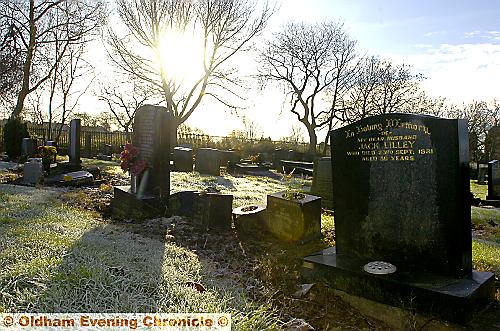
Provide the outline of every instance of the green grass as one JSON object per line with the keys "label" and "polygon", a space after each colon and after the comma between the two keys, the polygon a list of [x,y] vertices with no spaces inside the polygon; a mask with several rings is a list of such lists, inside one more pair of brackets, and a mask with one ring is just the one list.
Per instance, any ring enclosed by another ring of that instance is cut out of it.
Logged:
{"label": "green grass", "polygon": [[[0,273],[0,312],[24,311],[29,312],[200,312],[231,312],[235,317],[236,329],[249,329],[274,327],[277,323],[271,308],[256,304],[246,298],[244,290],[236,285],[216,281],[210,268],[206,268],[195,252],[171,242],[164,242],[127,231],[119,225],[97,221],[93,214],[71,207],[57,199],[57,192],[32,188],[0,185],[0,221]],[[187,280],[205,284],[206,291],[201,293],[186,284]]]}
{"label": "green grass", "polygon": [[477,207],[472,206],[471,209],[471,218],[474,229],[474,233],[476,237],[486,240],[494,242],[500,244],[500,209],[489,209]]}
{"label": "green grass", "polygon": [[233,195],[233,209],[245,205],[262,204],[266,204],[267,198],[267,194],[285,190],[291,184],[305,191],[309,190],[311,184],[311,180],[293,179],[292,183],[286,179],[274,179],[266,177],[258,177],[252,176],[238,177],[227,174],[223,176],[219,176],[201,175],[196,172],[186,173],[188,172],[171,172],[171,191],[190,190],[194,190],[203,191],[207,189],[214,189],[220,192]]}

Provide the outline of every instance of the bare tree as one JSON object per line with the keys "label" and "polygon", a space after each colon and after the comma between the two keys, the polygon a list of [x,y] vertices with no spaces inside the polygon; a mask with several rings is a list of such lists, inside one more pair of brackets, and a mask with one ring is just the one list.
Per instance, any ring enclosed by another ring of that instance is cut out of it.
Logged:
{"label": "bare tree", "polygon": [[[103,84],[98,96],[99,100],[104,101],[108,105],[109,111],[112,115],[116,124],[128,134],[131,130],[137,109],[148,102],[155,99],[156,95],[150,90],[141,86],[135,82],[131,83],[123,82],[112,86]],[[156,102],[152,102],[154,104],[159,104]]]}
{"label": "bare tree", "polygon": [[[110,31],[109,43],[111,59],[117,67],[130,76],[141,81],[151,89],[162,93],[167,109],[173,113],[176,128],[182,123],[186,121],[200,104],[204,96],[210,96],[226,105],[231,106],[224,98],[229,95],[237,95],[233,89],[239,85],[237,73],[229,64],[231,58],[249,48],[253,39],[262,32],[273,11],[266,2],[261,10],[256,10],[256,4],[250,0],[200,0],[196,1],[174,0],[117,0],[118,14],[129,33],[120,37],[116,31]],[[198,47],[202,50],[198,63],[186,64],[190,66],[200,65],[201,71],[198,77],[191,81],[181,79],[173,74],[176,66],[183,65],[178,63],[167,63],[163,61],[169,52],[179,51],[181,44],[165,44],[168,36],[174,34],[181,34],[195,42],[199,40]]]}
{"label": "bare tree", "polygon": [[346,94],[343,100],[341,100],[342,104],[334,113],[334,118],[341,123],[351,123],[366,117],[387,113],[402,112],[415,112],[416,108],[422,110],[419,102],[425,101],[420,87],[420,83],[423,78],[421,74],[412,74],[410,65],[398,65],[386,60],[382,60],[376,57],[369,57],[363,60],[356,77],[355,82]]}
{"label": "bare tree", "polygon": [[354,58],[354,43],[344,31],[343,24],[335,22],[323,22],[318,24],[292,23],[287,25],[268,42],[260,57],[261,66],[259,76],[263,84],[267,82],[274,82],[283,87],[290,101],[290,110],[305,127],[309,136],[309,154],[315,154],[317,142],[316,129],[328,124],[331,120],[328,107],[323,107],[319,111],[315,108],[319,98],[326,96],[325,92],[329,89],[335,98],[342,93],[347,84],[349,64]]}
{"label": "bare tree", "polygon": [[[26,97],[50,78],[56,69],[57,64],[65,53],[65,47],[70,44],[79,42],[96,32],[96,28],[103,22],[102,10],[104,5],[103,0],[31,0],[27,1],[21,0],[0,0],[0,25],[12,26],[12,31],[16,36],[16,47],[20,50],[22,61],[22,77],[17,96],[17,102],[11,117],[16,117],[21,114]],[[43,50],[52,46],[57,40],[62,45],[58,54],[49,62]]]}
{"label": "bare tree", "polygon": [[0,46],[0,98],[8,98],[16,85],[21,81],[22,75],[22,56],[21,51],[18,45],[18,37],[13,24],[6,24],[5,20],[0,20]]}
{"label": "bare tree", "polygon": [[244,128],[243,132],[246,139],[255,140],[259,138],[259,137],[263,135],[263,133],[259,124],[255,121],[243,115],[242,119],[244,127]]}

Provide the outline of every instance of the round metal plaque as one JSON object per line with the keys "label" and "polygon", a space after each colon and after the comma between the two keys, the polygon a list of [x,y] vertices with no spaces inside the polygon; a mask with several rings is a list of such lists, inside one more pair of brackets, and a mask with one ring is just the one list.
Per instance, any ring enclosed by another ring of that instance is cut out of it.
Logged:
{"label": "round metal plaque", "polygon": [[364,267],[364,271],[365,271],[372,274],[387,274],[394,273],[396,270],[396,266],[395,266],[390,263],[382,261],[375,261],[367,263]]}

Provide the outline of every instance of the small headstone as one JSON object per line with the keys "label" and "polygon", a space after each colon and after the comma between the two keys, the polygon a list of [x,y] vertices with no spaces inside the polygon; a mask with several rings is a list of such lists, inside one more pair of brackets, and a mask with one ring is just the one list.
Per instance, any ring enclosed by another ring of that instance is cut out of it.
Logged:
{"label": "small headstone", "polygon": [[173,153],[173,155],[174,167],[176,171],[188,172],[192,172],[193,170],[193,151],[191,148],[181,147],[175,147]]}
{"label": "small headstone", "polygon": [[493,160],[488,163],[488,191],[487,200],[499,200],[500,198],[500,164],[497,160]]}
{"label": "small headstone", "polygon": [[41,181],[43,177],[43,168],[42,159],[40,158],[31,158],[27,160],[29,161],[24,163],[24,169],[23,180],[25,184],[35,185],[41,182]]}
{"label": "small headstone", "polygon": [[322,157],[317,160],[314,164],[313,179],[311,189],[311,193],[322,198],[321,203],[322,207],[332,209],[333,205],[332,177],[332,166],[331,157]]}
{"label": "small headstone", "polygon": [[277,238],[287,242],[306,242],[321,237],[321,198],[319,197],[307,194],[301,194],[304,196],[297,199],[287,197],[286,191],[279,192],[267,195],[267,217],[266,221],[267,229]]}
{"label": "small headstone", "polygon": [[232,207],[233,197],[232,195],[215,193],[200,193],[198,196],[196,210],[198,215],[194,216],[199,219],[203,227],[211,229],[229,230],[231,228],[232,218]]}
{"label": "small headstone", "polygon": [[46,141],[45,146],[53,146],[57,147],[57,145],[56,141],[51,140],[47,140],[49,141]]}
{"label": "small headstone", "polygon": [[26,157],[28,158],[34,156],[36,153],[36,147],[37,149],[36,143],[36,139],[27,138],[23,138],[22,143],[21,150],[21,154]]}
{"label": "small headstone", "polygon": [[235,151],[227,150],[219,150],[219,164],[222,166],[228,166],[228,162],[230,162],[234,164],[239,162],[240,158],[239,154]]}
{"label": "small headstone", "polygon": [[221,175],[220,174],[219,150],[210,148],[199,148],[196,154],[196,163],[195,170],[202,174],[207,174],[217,176]]}

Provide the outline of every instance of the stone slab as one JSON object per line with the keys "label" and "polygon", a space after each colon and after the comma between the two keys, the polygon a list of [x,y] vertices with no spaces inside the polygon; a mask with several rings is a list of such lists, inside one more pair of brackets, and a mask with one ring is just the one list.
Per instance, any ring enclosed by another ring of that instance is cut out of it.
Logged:
{"label": "stone slab", "polygon": [[47,184],[70,185],[75,185],[75,186],[87,184],[92,184],[94,180],[94,176],[90,172],[86,171],[77,171],[73,172],[70,172],[52,176],[49,176],[44,179],[44,183]]}
{"label": "stone slab", "polygon": [[465,323],[473,318],[476,313],[487,305],[493,297],[494,279],[493,273],[473,271],[468,277],[458,278],[433,273],[404,270],[404,265],[395,265],[398,269],[394,274],[380,275],[369,274],[363,270],[363,266],[370,261],[343,254],[338,254],[331,248],[304,258],[302,272],[306,278],[321,279],[337,289],[359,296],[398,307],[409,308],[458,323]]}

